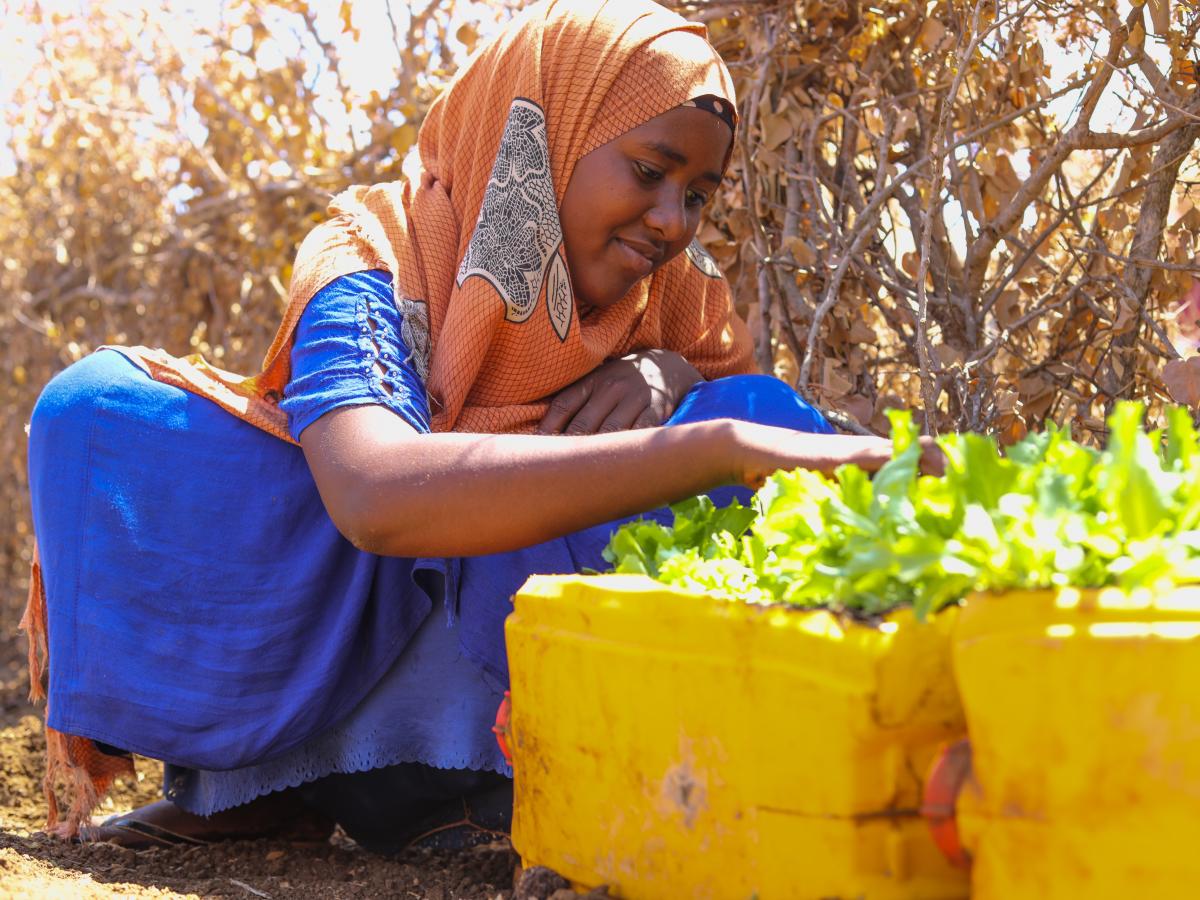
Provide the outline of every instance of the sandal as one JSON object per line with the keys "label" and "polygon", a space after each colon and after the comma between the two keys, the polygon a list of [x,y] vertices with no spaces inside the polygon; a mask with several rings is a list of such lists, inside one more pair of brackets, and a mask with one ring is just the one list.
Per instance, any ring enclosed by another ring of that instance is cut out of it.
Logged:
{"label": "sandal", "polygon": [[484,791],[462,797],[458,806],[451,803],[412,827],[413,834],[404,845],[404,849],[462,850],[500,840],[509,840],[511,827],[512,785],[510,781]]}
{"label": "sandal", "polygon": [[99,825],[85,826],[81,829],[81,841],[110,843],[131,849],[146,849],[153,846],[204,845],[212,843],[212,839],[171,830],[152,822],[134,818],[137,813],[147,807],[142,807],[127,814],[110,817]]}
{"label": "sandal", "polygon": [[300,805],[295,798],[272,794],[234,808],[205,817],[186,812],[168,800],[161,800],[141,807],[123,815],[114,816],[97,825],[88,827],[81,832],[81,841],[111,843],[131,849],[145,849],[156,846],[205,845],[220,841],[273,838],[299,843],[325,843],[333,832],[334,822]]}

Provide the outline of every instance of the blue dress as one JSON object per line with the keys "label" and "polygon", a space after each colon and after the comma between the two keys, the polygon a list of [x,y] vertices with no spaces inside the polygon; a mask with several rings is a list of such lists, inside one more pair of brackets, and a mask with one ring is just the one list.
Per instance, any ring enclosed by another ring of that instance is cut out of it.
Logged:
{"label": "blue dress", "polygon": [[[600,553],[616,523],[598,526],[522,550],[479,557],[409,559],[380,557],[357,550],[341,536],[326,515],[301,451],[237,419],[202,397],[153,381],[118,352],[99,351],[52,379],[35,408],[30,427],[30,482],[48,603],[50,656],[48,723],[54,728],[167,762],[166,794],[186,810],[203,815],[336,773],[362,772],[399,763],[509,773],[490,730],[508,678],[502,628],[514,593],[529,575],[604,567]],[[294,438],[327,411],[350,405],[383,404],[421,433],[430,430],[424,386],[408,358],[387,273],[367,272],[338,279],[314,297],[297,327],[292,378],[282,402]],[[730,416],[819,433],[833,430],[784,383],[764,376],[740,376],[695,386],[668,424]]]}

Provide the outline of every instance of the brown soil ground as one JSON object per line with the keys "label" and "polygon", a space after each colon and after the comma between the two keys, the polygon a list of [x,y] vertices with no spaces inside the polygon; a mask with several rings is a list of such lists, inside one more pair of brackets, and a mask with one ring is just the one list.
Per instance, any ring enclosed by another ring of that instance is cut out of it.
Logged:
{"label": "brown soil ground", "polygon": [[[23,643],[9,626],[0,641],[0,898],[239,898],[245,900],[256,898],[398,898],[510,900],[517,858],[506,841],[458,853],[413,852],[393,859],[370,855],[339,834],[321,846],[299,846],[277,841],[257,841],[135,851],[106,844],[72,844],[38,833],[46,818],[41,785],[45,749],[40,720],[25,700],[27,689],[23,660]],[[100,814],[113,815],[160,797],[161,768],[152,761],[138,759],[138,780],[118,784]]]}

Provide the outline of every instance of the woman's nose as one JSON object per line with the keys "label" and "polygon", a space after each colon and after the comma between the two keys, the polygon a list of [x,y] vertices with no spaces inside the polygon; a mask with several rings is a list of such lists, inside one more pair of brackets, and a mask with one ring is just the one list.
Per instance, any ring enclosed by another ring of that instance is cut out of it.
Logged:
{"label": "woman's nose", "polygon": [[685,237],[688,224],[683,192],[665,189],[658,192],[655,198],[655,203],[646,212],[644,218],[646,226],[659,233],[664,241],[668,243],[677,242]]}

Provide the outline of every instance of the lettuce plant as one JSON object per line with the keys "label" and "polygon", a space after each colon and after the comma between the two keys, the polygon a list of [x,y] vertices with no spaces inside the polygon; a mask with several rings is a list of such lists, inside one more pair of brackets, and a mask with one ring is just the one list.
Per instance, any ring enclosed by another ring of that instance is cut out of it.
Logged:
{"label": "lettuce plant", "polygon": [[729,599],[839,609],[870,618],[910,604],[920,617],[961,599],[970,591],[1060,586],[1154,588],[1200,580],[1200,447],[1191,415],[1181,407],[1168,411],[1168,430],[1144,430],[1142,406],[1124,402],[1108,418],[1109,438],[1103,452],[1078,443],[1058,427],[1030,435],[1002,453],[993,437],[953,433],[938,440],[948,462],[943,478],[920,475],[917,432],[909,413],[890,412],[894,457],[873,476],[856,466],[841,466],[832,478],[804,469],[776,473],[754,497],[752,505],[716,508],[706,496],[675,505],[672,527],[638,519],[615,532],[604,554],[614,571],[643,573],[665,583]]}

